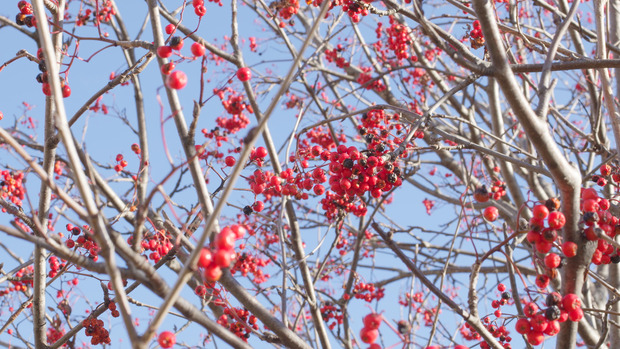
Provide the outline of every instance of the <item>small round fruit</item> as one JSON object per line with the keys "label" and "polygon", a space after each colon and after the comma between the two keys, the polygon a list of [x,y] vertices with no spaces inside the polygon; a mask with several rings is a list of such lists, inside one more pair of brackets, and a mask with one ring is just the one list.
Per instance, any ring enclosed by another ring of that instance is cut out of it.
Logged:
{"label": "small round fruit", "polygon": [[484,209],[483,215],[485,219],[491,222],[492,222],[498,219],[499,213],[498,209],[494,206],[490,206]]}
{"label": "small round fruit", "polygon": [[561,257],[555,253],[551,253],[546,256],[545,257],[544,261],[547,268],[551,269],[556,268],[560,265],[561,261]]}
{"label": "small round fruit", "polygon": [[169,35],[175,32],[176,30],[176,28],[174,24],[168,24],[165,28],[165,33]]}
{"label": "small round fruit", "polygon": [[531,330],[531,325],[528,319],[522,318],[516,322],[515,328],[516,330],[519,334],[528,334]]}
{"label": "small round fruit", "polygon": [[187,77],[185,73],[181,71],[175,71],[168,75],[166,79],[166,83],[167,87],[174,89],[181,89],[185,87],[187,83]]}
{"label": "small round fruit", "polygon": [[214,282],[219,280],[222,274],[222,270],[219,266],[215,264],[211,264],[210,266],[205,269],[204,274],[205,279],[209,282]]}
{"label": "small round fruit", "polygon": [[70,96],[71,94],[71,87],[70,89],[69,85],[65,84],[62,88],[62,92],[63,98],[66,98]]}
{"label": "small round fruit", "polygon": [[558,211],[554,211],[549,214],[548,219],[548,224],[550,228],[555,229],[560,229],[565,225],[566,221],[566,219],[563,213]]}
{"label": "small round fruit", "polygon": [[206,48],[201,44],[197,42],[194,42],[191,46],[191,51],[194,56],[199,57],[204,56],[206,52]]}
{"label": "small round fruit", "polygon": [[236,74],[238,79],[243,82],[249,81],[251,78],[251,70],[247,67],[243,67],[238,70]]}
{"label": "small round fruit", "polygon": [[225,159],[225,164],[230,167],[234,166],[236,162],[236,159],[232,156],[227,156]]}
{"label": "small round fruit", "polygon": [[371,313],[367,315],[363,318],[364,326],[370,329],[378,329],[382,321],[382,315],[377,313]]}
{"label": "small round fruit", "polygon": [[159,345],[163,348],[172,348],[176,342],[176,337],[174,333],[169,331],[164,331],[163,333],[162,331],[158,337],[158,341]]}
{"label": "small round fruit", "polygon": [[475,200],[479,202],[486,202],[490,199],[488,188],[484,185],[475,190],[473,195]]}
{"label": "small round fruit", "polygon": [[578,246],[575,242],[569,241],[567,241],[562,244],[562,251],[567,258],[569,258],[574,257],[577,253]]}
{"label": "small round fruit", "polygon": [[363,342],[368,344],[373,343],[375,342],[378,337],[378,330],[376,329],[372,329],[365,327],[360,331],[360,338]]}
{"label": "small round fruit", "polygon": [[157,55],[162,58],[169,58],[172,54],[172,48],[169,46],[161,46],[157,48]]}
{"label": "small round fruit", "polygon": [[203,248],[201,251],[198,262],[197,266],[202,268],[206,268],[212,263],[213,259],[213,253],[207,248]]}

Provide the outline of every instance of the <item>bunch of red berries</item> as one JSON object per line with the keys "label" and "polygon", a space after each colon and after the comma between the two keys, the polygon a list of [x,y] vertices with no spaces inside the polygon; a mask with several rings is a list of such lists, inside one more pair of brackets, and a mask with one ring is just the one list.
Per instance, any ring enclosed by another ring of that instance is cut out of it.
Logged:
{"label": "bunch of red berries", "polygon": [[110,344],[111,340],[109,336],[109,332],[104,327],[104,322],[96,318],[87,318],[82,323],[85,330],[85,335],[91,337],[91,345],[106,344]]}
{"label": "bunch of red berries", "polygon": [[89,258],[96,262],[98,258],[98,254],[101,249],[95,240],[94,241],[90,232],[90,228],[85,224],[82,229],[69,223],[66,226],[66,230],[71,233],[65,242],[65,245],[69,248],[75,248],[78,250],[83,249],[83,253]]}
{"label": "bunch of red berries", "polygon": [[339,44],[338,43],[337,47],[331,50],[327,49],[325,51],[325,57],[328,62],[333,62],[340,68],[345,68],[350,66],[349,62],[346,61],[344,57],[338,55],[344,50],[343,45]]}
{"label": "bunch of red berries", "polygon": [[560,329],[560,323],[570,320],[576,322],[580,321],[583,317],[583,311],[581,308],[581,302],[579,298],[576,294],[566,294],[563,298],[558,292],[554,292],[547,295],[545,303],[547,308],[541,310],[535,302],[525,303],[524,310],[525,317],[518,320],[515,326],[518,333],[526,335],[529,343],[533,345],[538,345],[543,343],[545,336],[556,336]]}
{"label": "bunch of red berries", "polygon": [[330,330],[332,330],[338,325],[342,324],[344,316],[342,315],[342,311],[340,307],[336,306],[330,302],[326,302],[320,309],[321,315],[323,320],[327,323]]}
{"label": "bunch of red berries", "polygon": [[[7,199],[12,203],[17,206],[22,206],[22,201],[25,196],[25,188],[23,185],[24,174],[21,172],[14,172],[6,170],[0,171],[0,195],[3,199]],[[2,212],[6,212],[6,208],[2,208]]]}
{"label": "bunch of red berries", "polygon": [[249,311],[244,309],[226,307],[224,310],[224,314],[217,320],[217,323],[226,328],[240,338],[247,342],[248,339],[253,330],[258,330],[257,318],[253,315],[251,315]]}
{"label": "bunch of red berries", "polygon": [[115,171],[117,172],[121,172],[128,164],[126,160],[124,160],[124,158],[122,154],[117,154],[116,159],[115,159],[117,163],[114,167]]}
{"label": "bunch of red berries", "polygon": [[36,27],[36,19],[33,15],[33,10],[32,6],[29,2],[21,0],[23,1],[19,1],[17,5],[20,11],[16,16],[16,21],[15,19],[15,23],[21,26],[25,25],[30,28]]}
{"label": "bunch of red berries", "polygon": [[352,292],[357,299],[362,299],[370,303],[374,300],[381,300],[384,296],[384,288],[379,287],[379,288],[375,287],[374,283],[365,283],[361,282],[356,284]]}
{"label": "bunch of red berries", "polygon": [[603,238],[605,236],[612,239],[620,232],[619,220],[609,211],[610,207],[609,200],[599,197],[596,191],[592,188],[582,189],[581,198],[582,221],[585,227],[584,232],[586,239],[593,241],[597,241],[597,247],[592,257],[592,263],[597,265],[615,263],[620,263],[620,257],[616,248]]}
{"label": "bunch of red berries", "polygon": [[470,31],[469,36],[471,41],[470,42],[471,47],[474,49],[484,46],[485,42],[485,40],[480,26],[480,22],[477,20],[475,20],[472,25],[473,25],[473,29]]}
{"label": "bunch of red berries", "polygon": [[377,339],[379,334],[378,329],[380,326],[383,319],[382,315],[377,313],[372,313],[365,316],[363,320],[364,326],[360,332],[360,339],[365,343],[369,344],[373,344]]}
{"label": "bunch of red berries", "polygon": [[203,248],[198,261],[198,267],[203,268],[204,270],[203,274],[207,282],[215,282],[222,276],[222,268],[228,268],[237,256],[234,249],[235,241],[241,238],[245,235],[247,230],[242,225],[233,225],[229,227],[224,227],[214,240],[212,248]]}
{"label": "bunch of red berries", "polygon": [[397,22],[391,15],[389,19],[391,26],[386,29],[386,32],[388,36],[387,39],[388,48],[393,52],[398,60],[407,59],[409,58],[410,42],[410,36],[411,32],[410,28],[403,24]]}

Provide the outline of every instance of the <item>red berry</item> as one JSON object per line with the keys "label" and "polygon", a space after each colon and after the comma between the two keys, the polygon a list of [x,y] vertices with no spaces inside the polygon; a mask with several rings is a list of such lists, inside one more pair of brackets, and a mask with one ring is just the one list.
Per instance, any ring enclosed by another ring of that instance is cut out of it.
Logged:
{"label": "red berry", "polygon": [[381,323],[383,318],[381,314],[375,313],[371,313],[364,317],[364,326],[370,329],[378,329]]}
{"label": "red berry", "polygon": [[538,274],[536,278],[536,284],[540,289],[544,289],[549,285],[550,279],[547,275],[542,274]]}
{"label": "red berry", "polygon": [[206,49],[203,45],[197,42],[194,42],[191,46],[191,51],[194,56],[199,57],[204,56]]}
{"label": "red berry", "polygon": [[225,164],[230,167],[234,166],[236,162],[236,159],[232,156],[227,156],[225,159]]}
{"label": "red berry", "polygon": [[70,96],[71,94],[71,87],[70,89],[69,85],[65,84],[62,88],[62,92],[63,98],[66,98]]}
{"label": "red berry", "polygon": [[43,83],[42,86],[42,92],[43,92],[45,96],[51,96],[52,92],[51,87],[49,84],[50,83]]}
{"label": "red berry", "polygon": [[498,209],[494,206],[490,206],[484,209],[483,215],[485,219],[491,222],[495,221],[498,217],[499,213]]}
{"label": "red berry", "polygon": [[158,337],[158,341],[159,345],[163,348],[172,348],[176,342],[176,337],[174,333],[169,331],[163,331]]}
{"label": "red berry", "polygon": [[571,241],[567,241],[563,243],[562,247],[562,251],[564,255],[568,258],[574,257],[577,253],[578,245],[575,243]]}
{"label": "red berry", "polygon": [[561,257],[555,253],[551,253],[546,256],[544,260],[547,267],[547,268],[551,269],[556,268],[560,265],[561,261]]}
{"label": "red berry", "polygon": [[549,211],[547,207],[544,205],[535,205],[533,209],[533,216],[538,219],[545,219],[549,215]]}
{"label": "red berry", "polygon": [[252,76],[251,70],[247,67],[243,67],[238,70],[236,74],[238,79],[243,82],[249,81],[251,78],[251,74]]}
{"label": "red berry", "polygon": [[566,219],[562,212],[556,211],[549,213],[548,219],[548,223],[550,228],[555,229],[560,229],[565,225],[566,221]]}
{"label": "red berry", "polygon": [[169,75],[176,67],[176,65],[172,62],[168,62],[170,63],[163,64],[161,68],[161,70],[162,74],[167,75]]}
{"label": "red berry", "polygon": [[264,209],[264,203],[261,201],[257,201],[252,205],[252,209],[256,212],[262,212]]}
{"label": "red berry", "polygon": [[531,325],[528,319],[522,318],[516,322],[515,328],[516,330],[519,334],[528,334],[531,330]]}
{"label": "red berry", "polygon": [[214,260],[215,264],[221,268],[225,268],[229,267],[232,262],[232,261],[236,256],[235,250],[231,248],[229,249],[218,249],[215,254],[214,256]]}
{"label": "red berry", "polygon": [[215,264],[211,264],[210,266],[205,269],[204,274],[205,279],[210,282],[214,282],[219,280],[222,274],[222,270],[219,266]]}
{"label": "red berry", "polygon": [[206,13],[206,7],[203,5],[195,7],[194,11],[197,16],[201,17],[205,15]]}
{"label": "red berry", "polygon": [[581,302],[579,298],[580,297],[573,293],[569,293],[564,296],[562,302],[563,305],[565,310],[569,312],[576,309],[580,309],[581,307]]}
{"label": "red berry", "polygon": [[530,321],[533,331],[542,332],[545,330],[548,324],[548,321],[543,314],[537,314],[537,315],[533,317]]}
{"label": "red berry", "polygon": [[157,55],[162,58],[169,58],[172,54],[172,48],[169,46],[161,46],[157,48]]}
{"label": "red berry", "polygon": [[577,308],[568,312],[568,317],[571,321],[575,322],[579,322],[583,317],[584,316],[583,311],[581,308]]}
{"label": "red berry", "polygon": [[222,229],[222,231],[216,236],[215,240],[215,244],[218,249],[230,249],[234,248],[236,237],[235,233],[228,227],[226,227]]}
{"label": "red berry", "polygon": [[538,345],[542,344],[544,340],[544,334],[541,332],[536,331],[532,331],[527,334],[527,339],[530,344],[535,346]]}
{"label": "red berry", "polygon": [[166,79],[166,86],[172,89],[181,89],[185,87],[187,83],[187,77],[185,73],[181,71],[175,71],[168,75]]}
{"label": "red berry", "polygon": [[207,248],[203,248],[201,251],[198,262],[198,267],[205,268],[209,266],[213,260],[213,255],[211,251]]}
{"label": "red berry", "polygon": [[176,26],[173,24],[168,24],[165,28],[165,30],[166,34],[170,35],[176,31]]}
{"label": "red berry", "polygon": [[539,311],[539,307],[533,302],[530,302],[525,305],[523,310],[526,317],[533,317]]}
{"label": "red berry", "polygon": [[365,327],[360,331],[360,338],[363,342],[368,344],[373,343],[375,342],[378,337],[378,330],[376,329],[372,329]]}
{"label": "red berry", "polygon": [[548,321],[547,327],[543,333],[549,336],[554,336],[558,334],[560,330],[560,325],[559,321],[555,320],[551,321]]}

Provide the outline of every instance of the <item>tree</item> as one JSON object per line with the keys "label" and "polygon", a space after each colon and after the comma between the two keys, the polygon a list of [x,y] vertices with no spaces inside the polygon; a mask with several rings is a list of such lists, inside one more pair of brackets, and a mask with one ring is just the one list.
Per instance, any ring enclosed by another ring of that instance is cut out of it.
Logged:
{"label": "tree", "polygon": [[557,348],[573,348],[579,343],[598,348],[620,348],[618,204],[620,117],[614,91],[620,91],[617,76],[620,4],[607,2],[448,0],[444,2],[339,0],[217,1],[143,2],[36,0],[19,2],[0,16],[0,33],[20,48],[15,57],[3,50],[0,69],[9,99],[0,105],[2,239],[0,344],[40,348],[81,347],[129,342],[133,348],[226,344],[233,347],[456,348],[520,348],[555,342]]}

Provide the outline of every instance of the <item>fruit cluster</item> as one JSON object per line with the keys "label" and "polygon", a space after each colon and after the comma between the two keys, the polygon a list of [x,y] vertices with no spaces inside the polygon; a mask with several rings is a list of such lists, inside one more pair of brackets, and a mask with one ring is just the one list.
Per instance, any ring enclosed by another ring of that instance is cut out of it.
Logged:
{"label": "fruit cluster", "polygon": [[32,6],[29,2],[21,0],[23,1],[19,1],[17,5],[20,11],[16,16],[15,23],[21,26],[25,25],[30,28],[36,27],[36,19],[33,15],[33,10]]}
{"label": "fruit cluster", "polygon": [[[74,248],[79,252],[81,252],[93,261],[97,261],[100,248],[96,241],[93,240],[92,236],[89,232],[89,227],[86,225],[82,227],[82,229],[69,223],[66,225],[66,229],[70,234],[64,244],[69,248],[73,249]],[[53,277],[51,273],[49,277]]]}
{"label": "fruit cluster", "polygon": [[15,279],[10,280],[11,286],[0,291],[0,296],[6,296],[13,292],[27,292],[30,287],[32,287],[33,283],[32,275],[34,271],[34,267],[31,265],[26,268],[22,268],[15,273]]}
{"label": "fruit cluster", "polygon": [[258,330],[257,318],[253,315],[251,315],[249,311],[244,309],[226,307],[223,313],[217,321],[217,323],[231,331],[233,334],[247,342],[248,339],[253,330]]}
{"label": "fruit cluster", "polygon": [[473,27],[469,34],[470,42],[471,47],[474,49],[484,46],[485,42],[485,40],[480,26],[480,22],[477,20],[475,20],[472,25]]}
{"label": "fruit cluster", "polygon": [[239,256],[230,270],[231,274],[234,275],[239,272],[245,277],[249,274],[253,275],[252,281],[256,284],[260,284],[265,282],[269,279],[270,275],[263,272],[263,268],[265,268],[272,260],[268,258],[263,259],[256,257],[244,252]]}
{"label": "fruit cluster", "polygon": [[381,300],[384,296],[384,288],[375,286],[374,283],[366,283],[360,282],[355,285],[352,291],[356,299],[362,299],[369,303],[375,300]]}
{"label": "fruit cluster", "polygon": [[[369,344],[373,344],[377,339],[379,334],[378,329],[382,323],[383,319],[382,315],[377,313],[372,313],[365,316],[363,320],[364,326],[360,332],[360,338],[362,342]],[[373,348],[372,346],[369,348]]]}
{"label": "fruit cluster", "polygon": [[388,49],[393,52],[398,60],[409,59],[410,41],[411,29],[405,25],[397,22],[391,15],[389,21],[391,26],[386,29]]}
{"label": "fruit cluster", "polygon": [[117,154],[116,158],[115,159],[117,163],[114,167],[115,171],[117,172],[121,172],[128,164],[126,160],[124,160],[124,158],[122,154]]}
{"label": "fruit cluster", "polygon": [[247,232],[246,228],[241,225],[233,225],[229,227],[224,227],[216,237],[211,248],[203,248],[198,261],[198,267],[203,269],[203,273],[204,277],[207,282],[215,282],[222,276],[222,268],[228,268],[237,257],[234,247],[235,241],[242,238]]}
{"label": "fruit cluster", "polygon": [[88,318],[83,320],[82,324],[85,329],[85,335],[91,337],[91,345],[106,344],[110,344],[111,340],[109,336],[109,332],[104,327],[104,323],[102,320],[95,318]]}
{"label": "fruit cluster", "polygon": [[560,323],[564,322],[568,320],[575,322],[580,321],[583,317],[583,311],[581,308],[581,302],[579,298],[576,294],[566,294],[563,298],[558,292],[548,293],[545,302],[546,309],[540,309],[538,305],[534,302],[524,302],[524,310],[525,318],[520,318],[516,323],[515,327],[517,332],[526,336],[529,343],[533,345],[539,345],[543,343],[545,335],[550,336],[556,336],[560,329]]}
{"label": "fruit cluster", "polygon": [[343,316],[341,308],[337,306],[330,302],[325,302],[325,304],[320,308],[321,316],[324,322],[327,323],[330,330],[334,330],[335,327],[343,323],[344,316]]}
{"label": "fruit cluster", "polygon": [[[15,172],[7,170],[2,170],[0,173],[0,196],[4,199],[9,201],[16,206],[21,207],[22,205],[22,201],[25,196],[25,188],[23,185],[24,174],[21,172]],[[2,208],[2,212],[6,212],[6,208]]]}
{"label": "fruit cluster", "polygon": [[337,47],[331,50],[327,49],[325,51],[325,57],[328,62],[333,62],[340,68],[345,68],[350,66],[350,63],[346,61],[344,57],[338,55],[345,50],[342,45],[338,43]]}

